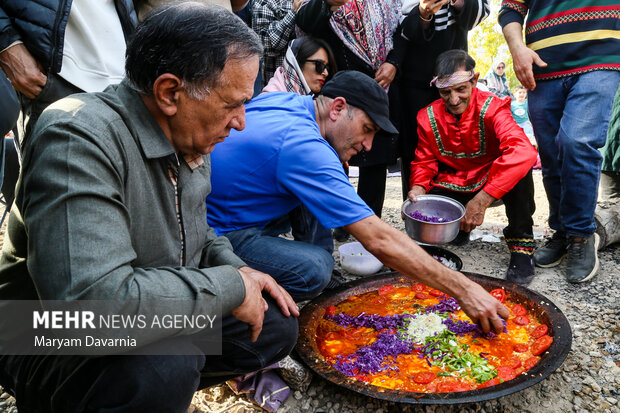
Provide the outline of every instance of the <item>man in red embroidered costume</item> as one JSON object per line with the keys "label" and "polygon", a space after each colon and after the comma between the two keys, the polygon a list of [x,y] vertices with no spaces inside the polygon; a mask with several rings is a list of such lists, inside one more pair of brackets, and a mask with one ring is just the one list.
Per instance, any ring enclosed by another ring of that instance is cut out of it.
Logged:
{"label": "man in red embroidered costume", "polygon": [[527,285],[534,277],[532,218],[535,207],[533,195],[534,191],[531,169],[535,162],[537,153],[520,127],[516,124],[511,115],[509,99],[501,99],[487,92],[480,91],[475,86],[480,75],[474,71],[475,60],[462,50],[451,50],[441,54],[437,59],[435,77],[431,83],[437,87],[441,98],[419,112],[417,116],[419,141],[411,167],[409,200],[415,201],[417,195],[428,193],[447,196],[465,204],[466,212],[462,220],[457,243],[463,243],[468,240],[470,231],[482,224],[486,209],[497,199],[503,199],[509,223],[504,232],[511,255],[507,276],[508,280]]}

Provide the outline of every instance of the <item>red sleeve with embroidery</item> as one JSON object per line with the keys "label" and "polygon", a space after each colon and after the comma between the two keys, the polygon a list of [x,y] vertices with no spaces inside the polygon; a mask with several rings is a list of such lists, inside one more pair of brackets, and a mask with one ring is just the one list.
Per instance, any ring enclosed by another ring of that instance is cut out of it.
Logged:
{"label": "red sleeve with embroidery", "polygon": [[509,99],[494,99],[493,105],[494,113],[488,113],[485,119],[485,127],[491,129],[497,138],[501,155],[495,160],[491,166],[486,184],[483,190],[495,198],[501,198],[515,186],[527,173],[532,167],[536,161],[537,152],[521,128],[516,123],[511,115]]}
{"label": "red sleeve with embroidery", "polygon": [[419,185],[425,188],[428,193],[431,187],[431,180],[438,174],[438,160],[433,152],[432,148],[436,145],[427,112],[425,107],[419,111],[417,116],[418,130],[418,134],[419,138],[417,147],[415,151],[415,158],[411,165],[410,188],[414,185]]}

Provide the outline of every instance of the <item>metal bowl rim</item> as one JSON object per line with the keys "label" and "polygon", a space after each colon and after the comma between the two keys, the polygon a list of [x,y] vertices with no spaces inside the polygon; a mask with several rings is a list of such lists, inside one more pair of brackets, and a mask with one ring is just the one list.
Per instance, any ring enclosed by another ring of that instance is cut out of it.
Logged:
{"label": "metal bowl rim", "polygon": [[437,225],[446,225],[454,223],[461,220],[464,216],[466,211],[464,206],[459,202],[451,198],[441,195],[428,194],[417,196],[418,200],[433,199],[438,199],[445,202],[449,203],[457,207],[461,212],[460,218],[449,221],[443,222],[433,222],[423,221],[412,217],[405,212],[405,206],[414,203],[408,199],[404,201],[401,207],[401,211],[405,216],[405,217],[422,224]]}

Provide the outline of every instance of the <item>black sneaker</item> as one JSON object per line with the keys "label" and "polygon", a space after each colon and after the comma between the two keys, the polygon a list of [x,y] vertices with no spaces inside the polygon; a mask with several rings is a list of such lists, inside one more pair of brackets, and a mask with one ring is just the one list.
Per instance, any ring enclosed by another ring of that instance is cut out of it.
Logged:
{"label": "black sneaker", "polygon": [[547,268],[554,267],[560,264],[562,260],[567,254],[568,241],[565,233],[557,231],[553,235],[545,244],[544,246],[537,249],[534,253],[534,261],[537,267]]}
{"label": "black sneaker", "polygon": [[343,242],[347,241],[350,237],[350,234],[346,231],[340,227],[333,229],[333,237],[339,242]]}
{"label": "black sneaker", "polygon": [[598,271],[600,264],[597,253],[600,240],[599,235],[595,233],[588,237],[577,237],[573,236],[569,237],[569,241],[566,274],[567,281],[574,283],[578,283],[587,281],[594,277]]}
{"label": "black sneaker", "polygon": [[510,262],[506,275],[506,280],[522,285],[528,285],[533,279],[535,275],[535,271],[534,260],[532,256],[527,254],[512,252]]}

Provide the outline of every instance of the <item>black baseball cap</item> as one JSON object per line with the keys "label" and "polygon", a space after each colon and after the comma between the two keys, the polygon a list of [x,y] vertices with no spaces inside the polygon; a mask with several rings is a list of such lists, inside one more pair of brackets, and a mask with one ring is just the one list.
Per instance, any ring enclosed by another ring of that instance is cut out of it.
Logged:
{"label": "black baseball cap", "polygon": [[386,91],[372,78],[358,71],[347,70],[337,72],[330,81],[327,82],[321,90],[319,94],[331,98],[342,97],[346,99],[347,103],[362,110],[384,131],[391,134],[398,134],[398,130],[394,126],[389,119],[389,100]]}

